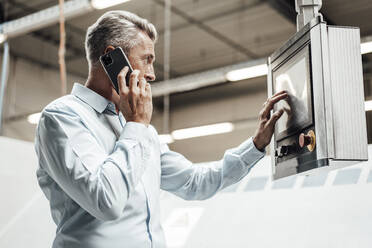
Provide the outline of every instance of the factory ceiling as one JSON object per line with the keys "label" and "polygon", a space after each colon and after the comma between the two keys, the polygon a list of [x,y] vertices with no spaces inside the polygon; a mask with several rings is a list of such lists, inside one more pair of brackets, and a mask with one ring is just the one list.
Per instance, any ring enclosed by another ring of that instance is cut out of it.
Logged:
{"label": "factory ceiling", "polygon": [[[173,78],[241,62],[266,57],[287,40],[295,31],[295,19],[294,0],[178,0],[172,1],[171,20],[170,75]],[[156,48],[157,60],[155,66],[158,81],[163,80],[164,6],[163,0],[133,0],[109,9],[91,12],[68,20],[66,24],[67,44],[66,60],[68,73],[85,78],[87,74],[87,64],[85,59],[84,46],[85,31],[96,19],[106,11],[113,9],[119,9],[131,11],[151,21],[156,26],[160,36]],[[59,28],[57,24],[51,26],[11,40],[11,54],[27,59],[44,67],[58,68],[58,58]],[[372,11],[372,0],[358,0],[354,1],[342,0],[324,0],[321,11],[328,23],[332,24],[354,26],[360,27],[362,37],[372,35],[372,23],[369,16]],[[13,20],[57,4],[57,1],[43,0],[4,0],[2,6],[6,14],[3,19]]]}

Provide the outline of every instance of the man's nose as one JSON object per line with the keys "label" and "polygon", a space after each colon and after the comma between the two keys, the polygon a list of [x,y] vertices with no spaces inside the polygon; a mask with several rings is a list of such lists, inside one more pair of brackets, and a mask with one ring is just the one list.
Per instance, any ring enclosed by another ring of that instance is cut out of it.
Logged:
{"label": "man's nose", "polygon": [[146,81],[151,82],[151,81],[155,81],[156,77],[154,73],[145,73],[145,77]]}

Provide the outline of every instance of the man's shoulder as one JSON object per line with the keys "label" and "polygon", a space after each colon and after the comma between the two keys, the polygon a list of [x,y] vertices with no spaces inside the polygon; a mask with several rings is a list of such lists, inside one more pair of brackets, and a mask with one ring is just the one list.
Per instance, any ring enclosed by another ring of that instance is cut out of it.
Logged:
{"label": "man's shoulder", "polygon": [[54,113],[52,112],[66,113],[80,115],[80,112],[86,110],[86,104],[79,99],[75,96],[71,94],[69,94],[56,99],[48,104],[43,110],[43,113],[47,112]]}
{"label": "man's shoulder", "polygon": [[42,110],[40,119],[36,129],[35,138],[35,148],[36,144],[40,138],[40,134],[47,135],[51,131],[56,130],[50,127],[60,124],[60,120],[69,119],[73,118],[77,120],[80,119],[79,115],[76,113],[74,105],[75,100],[73,95],[66,95],[52,101]]}
{"label": "man's shoulder", "polygon": [[65,108],[71,104],[69,103],[73,101],[73,96],[71,95],[66,95],[61,97],[60,97],[56,99],[51,102],[46,106],[45,106],[43,110],[46,111],[50,110],[51,111],[56,110],[60,110]]}
{"label": "man's shoulder", "polygon": [[154,126],[150,124],[148,128],[155,134],[158,135],[158,133],[155,127]]}

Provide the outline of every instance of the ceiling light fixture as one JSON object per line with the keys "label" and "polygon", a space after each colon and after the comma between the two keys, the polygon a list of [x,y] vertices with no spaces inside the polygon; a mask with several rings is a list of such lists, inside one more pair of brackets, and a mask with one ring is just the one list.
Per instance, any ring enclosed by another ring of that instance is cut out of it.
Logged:
{"label": "ceiling light fixture", "polygon": [[371,111],[372,109],[372,100],[368,100],[370,101],[365,101],[365,111]]}
{"label": "ceiling light fixture", "polygon": [[35,113],[28,116],[27,119],[29,123],[34,125],[38,124],[39,121],[41,116],[41,115],[40,111],[39,113]]}
{"label": "ceiling light fixture", "polygon": [[365,54],[370,53],[372,52],[372,41],[368,42],[365,42],[361,44],[361,54]]}
{"label": "ceiling light fixture", "polygon": [[[262,65],[258,65],[241,69],[235,70],[228,72],[225,77],[229,81],[236,81],[253,78],[262,76],[267,75],[268,69],[266,64],[260,64]],[[372,53],[372,41],[367,42],[361,43],[361,54],[363,54]]]}
{"label": "ceiling light fixture", "polygon": [[0,33],[0,44],[1,44],[6,41],[7,37],[6,34]]}
{"label": "ceiling light fixture", "polygon": [[169,144],[174,142],[174,140],[171,134],[162,134],[158,135],[160,143],[162,143],[165,144],[163,143]]}
{"label": "ceiling light fixture", "polygon": [[111,7],[115,5],[117,5],[126,2],[131,1],[129,0],[92,0],[91,3],[93,8],[98,9],[103,9]]}
{"label": "ceiling light fixture", "polygon": [[174,140],[179,140],[197,137],[205,136],[224,133],[232,132],[234,128],[233,124],[229,122],[223,122],[225,123],[221,123],[190,128],[176,130],[172,132],[172,136]]}
{"label": "ceiling light fixture", "polygon": [[231,71],[226,74],[226,76],[225,76],[228,81],[237,81],[252,78],[258,77],[262,76],[267,75],[268,69],[266,64],[260,64],[262,65],[258,65],[241,69]]}

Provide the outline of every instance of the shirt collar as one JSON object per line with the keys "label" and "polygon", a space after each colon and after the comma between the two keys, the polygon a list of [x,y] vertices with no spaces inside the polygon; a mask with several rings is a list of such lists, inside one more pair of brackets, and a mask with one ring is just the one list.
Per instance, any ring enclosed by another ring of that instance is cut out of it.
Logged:
{"label": "shirt collar", "polygon": [[108,107],[110,108],[114,107],[114,104],[110,101],[105,98],[94,91],[78,83],[74,83],[73,88],[71,94],[74,95],[89,105],[98,112],[101,113]]}

